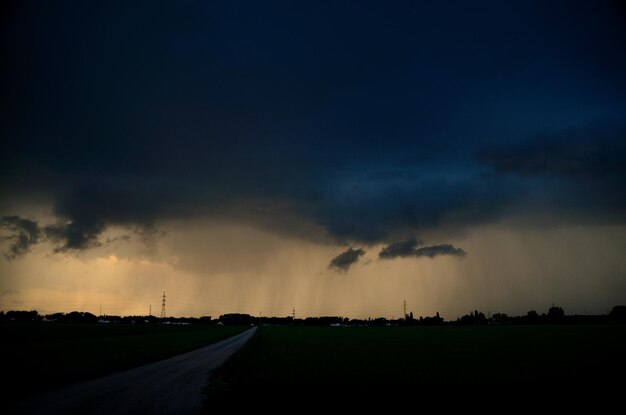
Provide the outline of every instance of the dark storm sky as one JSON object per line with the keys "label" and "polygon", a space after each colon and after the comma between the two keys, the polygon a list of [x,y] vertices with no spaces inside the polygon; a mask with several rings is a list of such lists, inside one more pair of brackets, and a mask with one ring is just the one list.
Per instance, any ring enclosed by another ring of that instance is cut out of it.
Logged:
{"label": "dark storm sky", "polygon": [[[617,2],[353,2],[125,2],[24,2],[3,6],[1,46],[1,112],[0,193],[5,203],[49,199],[59,223],[40,225],[61,251],[91,247],[110,225],[150,228],[163,219],[214,216],[256,222],[281,230],[284,212],[324,227],[335,241],[353,243],[391,242],[444,226],[451,231],[510,218],[526,218],[526,225],[538,219],[571,223],[625,223],[626,209],[626,12]],[[5,226],[33,225],[5,218]]]}

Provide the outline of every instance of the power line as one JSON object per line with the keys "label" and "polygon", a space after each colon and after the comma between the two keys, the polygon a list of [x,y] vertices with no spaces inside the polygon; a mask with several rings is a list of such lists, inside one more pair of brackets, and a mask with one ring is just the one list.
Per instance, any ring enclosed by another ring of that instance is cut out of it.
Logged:
{"label": "power line", "polygon": [[166,317],[166,295],[164,290],[162,298],[162,306],[160,318],[162,319]]}

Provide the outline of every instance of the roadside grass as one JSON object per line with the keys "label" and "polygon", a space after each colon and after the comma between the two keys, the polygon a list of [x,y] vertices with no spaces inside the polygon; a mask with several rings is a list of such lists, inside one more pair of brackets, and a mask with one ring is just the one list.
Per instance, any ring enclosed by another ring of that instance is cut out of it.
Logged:
{"label": "roadside grass", "polygon": [[501,393],[515,393],[520,397],[551,393],[564,388],[589,392],[619,385],[626,369],[626,326],[530,326],[466,327],[448,326],[444,327],[262,327],[246,346],[210,376],[207,388],[208,400],[215,402],[245,396],[285,396],[305,398],[325,396],[358,397],[370,399],[377,396],[414,396],[417,391],[423,400],[442,396],[482,396]]}
{"label": "roadside grass", "polygon": [[146,364],[192,350],[230,337],[246,329],[248,327],[221,327],[197,325],[184,326],[166,325],[141,325],[49,324],[8,324],[0,326],[0,355],[2,359],[3,377],[7,381],[1,390],[8,400],[17,399],[33,393],[41,392],[62,385],[89,379]]}

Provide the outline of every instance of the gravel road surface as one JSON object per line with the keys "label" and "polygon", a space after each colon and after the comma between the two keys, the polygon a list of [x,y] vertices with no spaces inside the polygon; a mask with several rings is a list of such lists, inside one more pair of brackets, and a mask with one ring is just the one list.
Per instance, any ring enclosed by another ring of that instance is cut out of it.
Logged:
{"label": "gravel road surface", "polygon": [[256,331],[255,327],[223,341],[184,354],[126,371],[56,389],[30,398],[9,412],[19,414],[192,414],[202,412],[205,397],[201,391],[207,381],[209,372],[221,365],[224,361],[247,342]]}

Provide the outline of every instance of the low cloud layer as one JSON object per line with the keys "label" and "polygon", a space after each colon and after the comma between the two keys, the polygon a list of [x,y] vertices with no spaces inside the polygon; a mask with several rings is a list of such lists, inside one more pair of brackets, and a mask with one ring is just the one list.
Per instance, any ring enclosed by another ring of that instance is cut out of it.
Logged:
{"label": "low cloud layer", "polygon": [[330,263],[328,267],[335,270],[342,272],[347,272],[352,265],[358,262],[359,258],[366,253],[363,249],[354,249],[351,247],[345,251],[333,258]]}
{"label": "low cloud layer", "polygon": [[104,230],[104,225],[95,225],[88,227],[76,222],[72,222],[65,224],[58,224],[45,226],[44,229],[45,234],[52,242],[57,244],[53,251],[57,253],[72,251],[77,251],[102,245],[98,238],[99,234]]}
{"label": "low cloud layer", "polygon": [[426,246],[415,250],[412,256],[417,257],[423,257],[425,256],[431,258],[442,255],[446,255],[463,257],[466,256],[466,252],[460,248],[456,248],[450,244],[442,244],[440,245]]}
{"label": "low cloud layer", "polygon": [[444,244],[428,246],[420,246],[424,243],[413,237],[407,239],[389,244],[388,246],[383,248],[379,254],[379,259],[389,259],[413,257],[417,258],[422,257],[427,257],[432,258],[443,255],[465,257],[467,252],[450,244]]}
{"label": "low cloud layer", "polygon": [[0,219],[0,228],[6,229],[0,240],[11,241],[8,250],[4,255],[9,261],[28,252],[32,246],[39,242],[42,232],[37,222],[17,216],[6,216]]}
{"label": "low cloud layer", "polygon": [[400,241],[389,244],[388,246],[383,248],[379,254],[379,258],[384,259],[391,259],[399,257],[403,257],[414,256],[415,251],[417,246],[423,245],[423,241],[418,241],[414,236],[405,240]]}
{"label": "low cloud layer", "polygon": [[28,253],[32,247],[41,242],[46,241],[53,243],[53,253],[76,252],[87,249],[109,244],[119,240],[127,241],[130,237],[126,235],[110,238],[105,241],[100,241],[99,236],[106,229],[103,224],[88,226],[74,222],[64,223],[60,222],[49,225],[40,225],[37,221],[15,216],[6,216],[0,219],[0,242],[10,242],[4,255],[7,260],[12,260]]}

